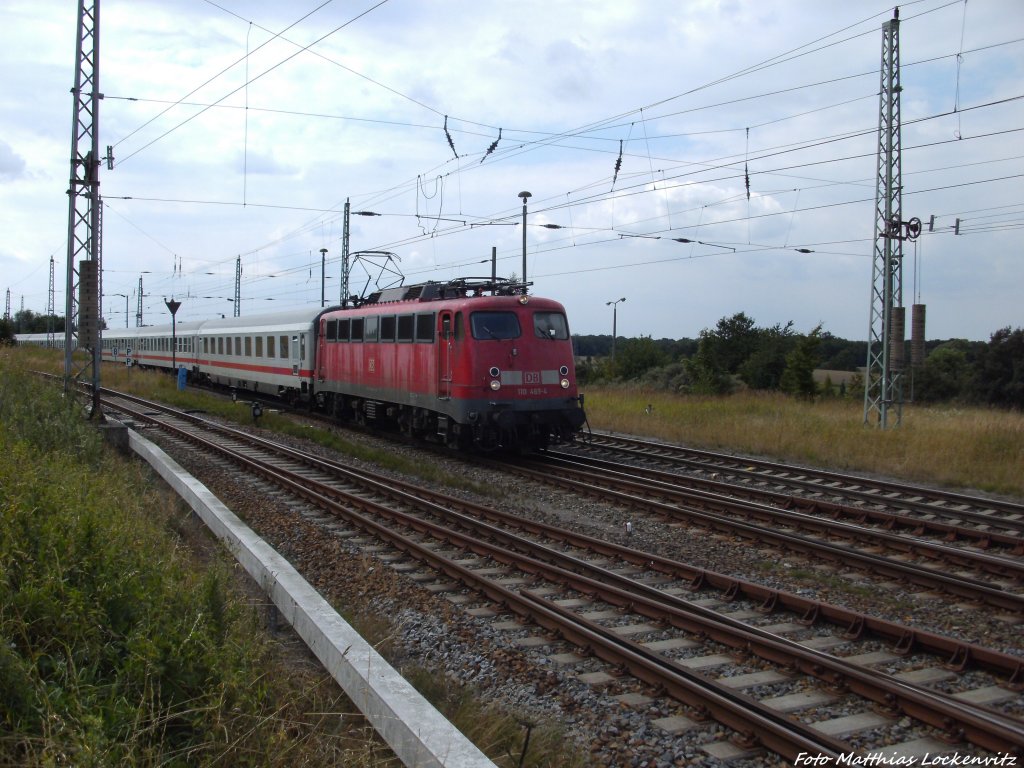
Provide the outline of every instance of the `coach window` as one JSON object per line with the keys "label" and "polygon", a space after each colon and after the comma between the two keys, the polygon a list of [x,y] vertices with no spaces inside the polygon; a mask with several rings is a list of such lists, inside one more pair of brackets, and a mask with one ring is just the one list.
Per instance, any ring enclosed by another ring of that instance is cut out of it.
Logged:
{"label": "coach window", "polygon": [[217,354],[223,357],[224,353],[224,337],[217,337]]}
{"label": "coach window", "polygon": [[378,340],[379,320],[378,316],[372,316],[365,318],[363,339],[367,342],[375,342]]}
{"label": "coach window", "polygon": [[415,324],[415,320],[414,315],[409,315],[397,316],[397,340],[400,342],[412,342],[414,338]]}
{"label": "coach window", "polygon": [[276,356],[275,349],[275,336],[267,336],[267,358],[273,358]]}
{"label": "coach window", "polygon": [[471,313],[470,320],[472,334],[475,339],[485,340],[489,339],[502,340],[514,339],[522,335],[517,315],[513,312],[499,311],[481,311]]}
{"label": "coach window", "polygon": [[258,335],[255,339],[255,357],[259,358],[263,358],[263,337]]}
{"label": "coach window", "polygon": [[325,335],[325,340],[328,342],[333,342],[337,341],[338,321],[333,319],[326,322]]}
{"label": "coach window", "polygon": [[279,357],[286,360],[289,356],[288,335],[280,335],[279,338]]}
{"label": "coach window", "polygon": [[244,345],[245,355],[247,357],[252,357],[252,337],[245,337]]}
{"label": "coach window", "polygon": [[434,342],[435,313],[416,314],[416,342]]}
{"label": "coach window", "polygon": [[396,327],[396,320],[395,316],[382,316],[380,319],[380,324],[379,337],[381,342],[391,342],[395,341]]}
{"label": "coach window", "polygon": [[242,341],[241,337],[237,336],[235,338],[234,352],[236,356],[241,356],[243,351]]}
{"label": "coach window", "polygon": [[[299,342],[299,349],[300,351],[299,356],[301,361],[305,361],[306,357],[306,336],[307,335],[303,334],[297,337]],[[293,337],[293,343],[296,339],[296,337]]]}
{"label": "coach window", "polygon": [[359,342],[363,340],[364,318],[352,318],[350,325],[350,340],[353,342]]}

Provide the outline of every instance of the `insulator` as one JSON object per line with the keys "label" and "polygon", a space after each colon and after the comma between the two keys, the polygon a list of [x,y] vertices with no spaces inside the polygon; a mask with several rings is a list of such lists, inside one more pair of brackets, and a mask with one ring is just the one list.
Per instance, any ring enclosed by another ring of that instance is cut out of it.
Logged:
{"label": "insulator", "polygon": [[455,149],[453,140],[451,134],[449,133],[447,125],[448,117],[449,116],[445,115],[444,129],[450,148],[451,148],[456,159],[458,159],[458,155]]}
{"label": "insulator", "polygon": [[501,139],[502,130],[503,129],[499,128],[499,134],[497,138],[489,147],[480,162],[482,163],[486,157],[490,155],[496,148]]}

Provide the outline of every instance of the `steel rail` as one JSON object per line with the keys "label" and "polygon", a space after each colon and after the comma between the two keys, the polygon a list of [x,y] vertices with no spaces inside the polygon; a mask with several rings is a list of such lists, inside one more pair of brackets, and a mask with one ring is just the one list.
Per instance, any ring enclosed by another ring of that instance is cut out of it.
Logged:
{"label": "steel rail", "polygon": [[[1024,687],[1024,659],[981,646],[930,632],[910,629],[902,625],[837,606],[687,564],[473,503],[393,478],[381,481],[377,475],[276,443],[225,425],[213,423],[196,415],[161,406],[177,417],[289,458],[363,486],[402,503],[424,500],[433,503],[438,514],[458,509],[471,517],[489,520],[605,555],[609,555],[690,583],[691,592],[707,587],[720,591],[728,602],[741,597],[760,603],[765,614],[782,608],[799,616],[801,622],[809,626],[819,622],[826,622],[842,630],[845,637],[857,641],[867,634],[889,641],[901,655],[919,651],[943,658],[948,666],[963,670],[969,667],[983,668],[1006,676],[1009,687]],[[131,400],[148,406],[153,405],[139,397]]]}
{"label": "steel rail", "polygon": [[[346,509],[332,495],[375,515],[386,518],[463,550],[502,562],[555,583],[611,601],[616,597],[632,610],[743,649],[776,663],[795,664],[801,671],[836,685],[848,685],[851,690],[942,730],[955,738],[960,736],[986,748],[1009,752],[1024,745],[1024,726],[992,711],[952,700],[922,688],[894,680],[878,672],[868,670],[719,615],[660,592],[653,600],[639,594],[652,589],[615,573],[460,514],[437,510],[472,526],[465,534],[299,475],[291,477],[261,460],[235,454],[236,460],[335,514]],[[521,604],[520,595],[360,514],[359,525],[410,553],[418,552],[441,572],[476,590],[505,592],[506,606],[511,610]],[[776,740],[797,741],[792,748],[803,752],[812,747],[828,754],[836,741],[787,718],[783,735],[772,729],[764,734],[756,716],[747,726],[761,744],[778,751]],[[604,645],[602,658],[627,663],[631,671],[645,681],[671,689],[673,681],[654,676],[622,651],[631,643],[603,630],[612,641],[611,649]],[[752,700],[693,672],[691,678],[702,683],[701,703],[716,715],[719,701],[707,691],[726,693],[733,701]],[[528,555],[514,555],[508,550],[513,543],[593,574],[587,577],[565,567],[552,565]],[[230,451],[210,442],[207,446],[228,455]],[[485,533],[499,543],[494,545],[480,538]],[[628,584],[630,590],[617,590],[615,582]],[[345,520],[356,522],[351,511],[345,511]],[[747,708],[739,707],[741,716],[748,718]],[[532,620],[539,621],[535,612],[528,612]],[[670,663],[658,657],[663,668]],[[766,709],[758,705],[755,715]],[[730,718],[722,723],[734,727]],[[586,620],[574,617],[578,625]],[[780,753],[792,760],[792,753]],[[650,613],[638,609],[642,604]]]}
{"label": "steel rail", "polygon": [[[472,537],[459,535],[411,515],[387,508],[369,500],[325,486],[329,495],[317,491],[318,484],[300,476],[292,477],[259,460],[239,454],[187,431],[178,431],[179,436],[224,456],[325,510],[377,537],[519,615],[571,637],[577,637],[581,619],[552,621],[550,610],[493,581],[372,519],[365,514],[346,507],[331,495],[344,494],[347,503],[401,522],[416,531],[427,534],[433,529],[439,539],[479,555],[513,563],[530,573],[550,571],[552,567],[539,562],[510,557],[507,552]],[[683,703],[693,705],[693,697],[697,697],[700,707],[721,718],[724,725],[737,724],[746,737],[791,759],[801,752],[838,756],[840,751],[851,751],[848,745],[798,722],[759,718],[734,692],[692,672],[673,680],[662,665],[649,665],[656,673],[646,671],[638,664],[630,666],[641,678],[680,696]],[[622,642],[594,636],[581,646],[605,658],[623,661]],[[565,571],[565,576],[571,580],[577,577]],[[162,428],[174,430],[172,426],[161,424]]]}
{"label": "steel rail", "polygon": [[590,463],[573,458],[550,457],[542,462],[527,462],[526,466],[546,467],[554,465],[588,481],[599,482],[606,488],[614,483],[637,493],[683,501],[711,511],[730,513],[739,512],[749,519],[765,521],[853,542],[864,542],[915,555],[1008,578],[1019,584],[1024,584],[1024,561],[949,546],[829,519],[823,519],[803,511],[783,509],[762,503],[744,500],[739,501],[727,495],[683,486],[686,480],[673,475],[666,479],[633,473],[632,467],[613,469],[602,463],[597,474]]}
{"label": "steel rail", "polygon": [[[854,691],[985,748],[1003,751],[1020,750],[1024,742],[1024,726],[991,710],[956,702],[924,689],[903,683],[711,612],[623,577],[458,513],[440,510],[474,526],[469,534],[459,534],[447,528],[294,473],[284,472],[263,460],[244,455],[195,434],[162,424],[189,440],[228,457],[294,493],[380,537],[470,587],[474,588],[512,609],[522,608],[522,597],[363,515],[342,506],[333,496],[462,549],[503,562],[555,582],[629,607],[634,611],[785,664],[796,664],[802,671],[830,682],[849,686]],[[783,717],[787,726],[779,730],[762,723],[763,705],[739,707],[748,736],[791,759],[795,755],[784,749],[831,751],[836,746],[844,752],[846,745]],[[593,624],[611,643],[596,651],[594,645],[582,644],[608,660],[624,663],[641,679],[671,690],[679,683],[668,673],[653,673],[628,652],[633,644]],[[685,689],[700,696],[703,704],[723,723],[734,727],[735,708],[721,713],[721,694],[734,701],[754,701],[689,671],[690,683]],[[506,550],[510,539],[535,551],[543,551],[566,564],[592,571],[594,579],[526,556],[514,557]],[[559,623],[566,637],[578,637],[580,629]],[[484,531],[501,542],[501,547],[486,543],[478,537]],[[670,671],[676,666],[659,656],[656,664]],[[532,610],[526,612],[543,626],[550,626]],[[615,582],[629,584],[628,590],[608,585]],[[582,617],[574,617],[576,625],[586,625]],[[700,691],[693,689],[693,680],[700,681]],[[637,593],[655,593],[649,598]]]}
{"label": "steel rail", "polygon": [[[897,503],[931,513],[939,512],[965,517],[987,525],[1002,524],[1024,535],[1024,504],[954,492],[811,468],[734,455],[701,450],[625,436],[595,433],[580,444],[598,447],[606,445],[620,451],[678,462],[705,469],[719,469],[761,480],[768,480],[851,496],[874,502]],[[972,511],[981,508],[993,510],[1014,518],[1007,519]],[[973,509],[954,509],[943,504],[959,504]],[[825,486],[820,481],[838,483],[848,487]],[[881,496],[880,493],[897,494],[900,498]],[[793,476],[800,475],[818,480],[803,480]],[[744,467],[761,467],[762,471],[744,469]],[[867,487],[874,490],[857,490]],[[927,502],[916,499],[932,499]]]}
{"label": "steel rail", "polygon": [[[910,564],[901,563],[885,558],[858,551],[850,547],[816,540],[796,534],[789,534],[731,519],[723,515],[656,501],[641,496],[603,487],[600,492],[601,497],[629,506],[655,512],[669,519],[687,518],[711,529],[764,542],[769,542],[783,548],[850,565],[856,565],[868,571],[909,582],[932,589],[938,589],[970,600],[974,600],[1017,613],[1024,612],[1024,597],[986,584],[976,580],[958,578]],[[554,483],[591,496],[596,495],[596,487],[605,484],[603,476],[594,474],[589,477],[589,482],[552,476],[550,472],[543,472],[516,465],[504,464],[506,469],[522,473],[536,480],[550,484]],[[751,504],[748,502],[735,502],[737,506]]]}
{"label": "steel rail", "polygon": [[[612,471],[620,471],[627,467],[630,473],[662,481],[684,484],[688,487],[774,505],[780,508],[862,524],[868,521],[888,530],[904,529],[916,535],[930,534],[950,542],[963,540],[985,549],[996,547],[1009,550],[1011,555],[1024,555],[1024,537],[981,528],[967,527],[944,521],[889,511],[879,508],[843,504],[816,498],[690,475],[682,476],[668,471],[630,465],[626,467],[620,462],[549,449],[544,455],[557,459],[576,462]],[[819,492],[828,492],[828,488],[818,487]],[[993,519],[987,519],[986,523],[991,524]]]}

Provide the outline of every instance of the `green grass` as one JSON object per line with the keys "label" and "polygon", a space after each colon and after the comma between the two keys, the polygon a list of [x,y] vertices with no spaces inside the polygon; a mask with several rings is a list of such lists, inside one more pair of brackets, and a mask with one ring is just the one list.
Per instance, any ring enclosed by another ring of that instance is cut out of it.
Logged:
{"label": "green grass", "polygon": [[[152,482],[142,466],[106,452],[97,433],[58,392],[12,370],[0,352],[0,546],[0,765],[189,765],[225,762],[235,765],[272,766],[331,764],[358,766],[386,766],[389,752],[366,734],[365,724],[322,671],[296,670],[259,631],[257,614],[233,588],[230,567],[218,559],[199,567],[177,534],[189,512]],[[341,726],[345,719],[358,721],[355,732]]]}
{"label": "green grass", "polygon": [[[592,428],[652,437],[695,447],[759,456],[847,471],[866,472],[916,482],[1024,496],[1024,413],[978,408],[904,406],[901,427],[882,430],[863,424],[863,401],[832,399],[808,402],[777,394],[742,393],[724,397],[679,396],[630,387],[591,387],[586,390],[586,410]],[[648,403],[653,407],[651,415],[644,412]]]}

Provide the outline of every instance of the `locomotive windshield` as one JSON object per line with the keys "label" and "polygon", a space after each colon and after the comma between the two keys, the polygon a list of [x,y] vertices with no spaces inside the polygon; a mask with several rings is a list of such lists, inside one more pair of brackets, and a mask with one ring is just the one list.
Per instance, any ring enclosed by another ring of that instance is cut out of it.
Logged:
{"label": "locomotive windshield", "polygon": [[514,312],[498,311],[483,311],[471,313],[470,319],[472,334],[475,339],[495,339],[500,340],[517,338],[522,334],[518,318]]}
{"label": "locomotive windshield", "polygon": [[564,314],[557,312],[534,312],[534,329],[536,337],[557,340],[567,340],[569,337],[567,322]]}

